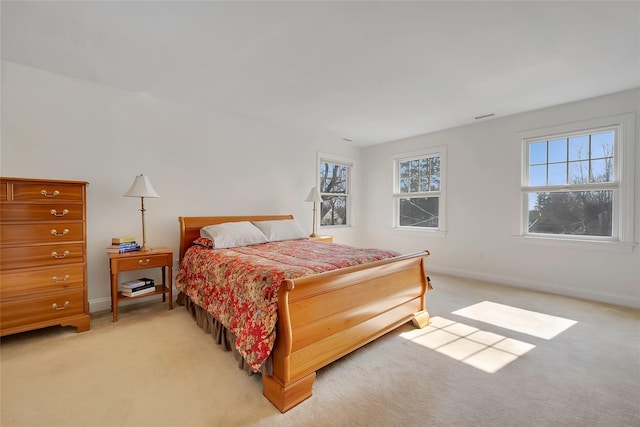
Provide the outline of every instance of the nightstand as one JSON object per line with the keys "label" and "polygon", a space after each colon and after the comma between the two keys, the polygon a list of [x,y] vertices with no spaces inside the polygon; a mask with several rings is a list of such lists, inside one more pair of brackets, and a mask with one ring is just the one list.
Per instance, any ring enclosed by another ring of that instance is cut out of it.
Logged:
{"label": "nightstand", "polygon": [[311,240],[313,240],[331,243],[333,242],[333,237],[331,236],[317,236],[313,237],[310,237]]}
{"label": "nightstand", "polygon": [[[172,277],[173,251],[168,248],[156,248],[152,250],[145,252],[138,251],[125,253],[109,254],[111,278],[111,306],[113,314],[113,322],[117,322],[117,316],[118,302],[124,300],[129,300],[162,294],[163,303],[166,301],[166,295],[168,292],[168,309],[172,310]],[[155,286],[156,291],[142,295],[130,297],[124,296],[118,290],[118,273],[125,271],[142,270],[152,268],[162,268],[162,283]]]}

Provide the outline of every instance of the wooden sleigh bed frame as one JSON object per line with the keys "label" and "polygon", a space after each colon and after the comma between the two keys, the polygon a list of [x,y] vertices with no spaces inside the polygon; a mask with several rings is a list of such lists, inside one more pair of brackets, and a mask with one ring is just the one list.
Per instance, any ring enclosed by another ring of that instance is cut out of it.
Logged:
{"label": "wooden sleigh bed frame", "polygon": [[[276,338],[272,354],[272,375],[262,375],[264,396],[283,413],[311,396],[317,370],[370,342],[409,321],[421,328],[429,324],[429,316],[425,309],[425,294],[430,287],[424,265],[429,252],[425,251],[285,281],[279,288]],[[180,262],[194,240],[200,236],[200,227],[227,222],[294,219],[291,215],[252,216],[179,217],[180,229]]]}

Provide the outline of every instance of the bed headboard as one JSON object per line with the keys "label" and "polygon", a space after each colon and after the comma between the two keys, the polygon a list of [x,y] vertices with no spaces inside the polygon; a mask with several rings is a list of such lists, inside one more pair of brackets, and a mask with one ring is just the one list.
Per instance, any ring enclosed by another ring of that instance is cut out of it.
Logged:
{"label": "bed headboard", "polygon": [[204,226],[229,222],[250,221],[284,220],[293,219],[293,215],[254,215],[252,216],[211,216],[189,217],[179,217],[180,231],[180,255],[179,259],[182,260],[185,252],[191,246],[193,241],[200,236],[200,229]]}

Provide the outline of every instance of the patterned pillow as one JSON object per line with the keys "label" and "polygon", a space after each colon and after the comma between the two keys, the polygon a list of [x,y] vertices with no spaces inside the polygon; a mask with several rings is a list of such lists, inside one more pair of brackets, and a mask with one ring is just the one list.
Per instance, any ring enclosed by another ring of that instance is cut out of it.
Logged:
{"label": "patterned pillow", "polygon": [[192,245],[197,246],[201,246],[207,248],[213,248],[213,240],[212,242],[209,238],[199,237],[192,242]]}

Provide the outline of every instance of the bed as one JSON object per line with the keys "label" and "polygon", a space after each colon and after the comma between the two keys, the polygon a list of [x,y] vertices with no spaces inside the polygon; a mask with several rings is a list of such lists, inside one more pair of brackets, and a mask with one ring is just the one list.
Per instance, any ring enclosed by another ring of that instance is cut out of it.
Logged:
{"label": "bed", "polygon": [[[328,271],[284,279],[274,287],[273,303],[276,319],[271,323],[274,337],[268,360],[260,361],[264,396],[283,413],[310,397],[317,370],[409,321],[417,327],[423,327],[429,323],[429,316],[425,308],[425,295],[430,286],[424,264],[429,251],[404,255],[394,254],[390,257]],[[201,228],[217,224],[264,221],[292,221],[292,215],[262,215],[258,216],[221,216],[179,217],[180,231],[180,266],[176,284],[179,291],[178,304],[198,308],[198,313],[214,311],[210,296],[202,289],[208,286],[190,283],[189,260],[204,250],[199,243]],[[301,239],[299,245],[326,245],[317,250],[332,251],[342,245]],[[268,248],[269,242],[259,248]]]}

